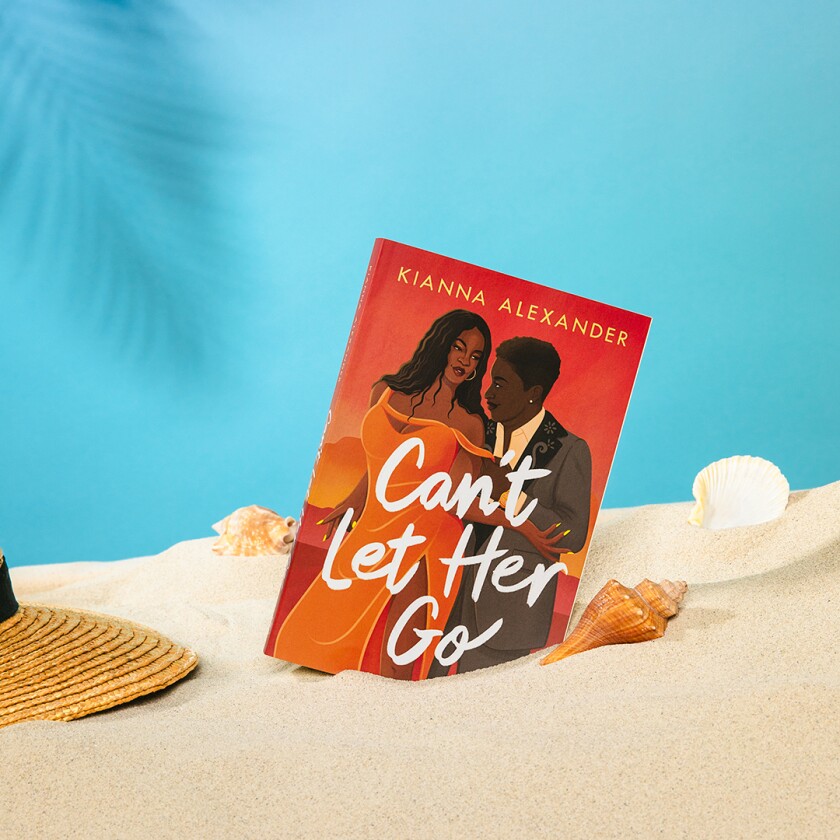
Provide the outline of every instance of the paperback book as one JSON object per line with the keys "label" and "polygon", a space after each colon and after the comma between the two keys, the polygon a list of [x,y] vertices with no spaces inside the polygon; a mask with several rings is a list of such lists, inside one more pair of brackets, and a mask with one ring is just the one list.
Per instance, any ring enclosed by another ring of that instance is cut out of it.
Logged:
{"label": "paperback book", "polygon": [[649,317],[391,241],[375,241],[303,510],[299,529],[266,644],[268,655],[330,673],[354,669],[408,681],[440,677],[508,662],[563,640],[650,324]]}

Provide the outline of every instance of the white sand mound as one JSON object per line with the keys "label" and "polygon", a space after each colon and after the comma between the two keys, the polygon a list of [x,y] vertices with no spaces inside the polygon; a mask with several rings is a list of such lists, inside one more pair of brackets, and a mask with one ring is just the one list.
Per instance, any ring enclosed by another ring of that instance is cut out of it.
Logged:
{"label": "white sand mound", "polygon": [[19,599],[111,612],[150,625],[198,651],[202,663],[192,676],[162,693],[71,723],[33,722],[0,730],[1,801],[0,836],[59,837],[522,837],[831,837],[838,826],[840,671],[837,615],[840,597],[840,483],[794,495],[784,517],[766,525],[717,533],[688,526],[689,503],[605,512],[599,520],[573,621],[592,594],[611,576],[632,587],[644,577],[684,579],[690,584],[682,610],[661,640],[641,644],[600,648],[543,668],[534,657],[473,674],[409,685],[351,671],[332,677],[270,659],[261,654],[286,559],[216,557],[208,539],[182,543],[157,556],[106,564],[84,563],[11,570]]}

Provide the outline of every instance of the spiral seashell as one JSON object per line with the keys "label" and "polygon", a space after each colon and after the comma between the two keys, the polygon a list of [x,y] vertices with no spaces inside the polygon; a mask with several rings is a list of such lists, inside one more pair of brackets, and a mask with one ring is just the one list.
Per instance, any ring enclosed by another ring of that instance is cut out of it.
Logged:
{"label": "spiral seashell", "polygon": [[635,590],[652,608],[664,618],[670,618],[678,612],[679,604],[688,588],[684,581],[674,582],[665,580],[657,584],[645,578],[641,583],[636,585]]}
{"label": "spiral seashell", "polygon": [[768,460],[751,456],[732,456],[712,463],[699,472],[693,483],[692,491],[696,501],[689,518],[689,523],[713,530],[760,524],[774,519],[781,515],[787,506],[790,490],[788,481],[777,467]]}
{"label": "spiral seashell", "polygon": [[605,584],[585,609],[577,626],[567,639],[540,661],[543,666],[583,651],[606,645],[639,642],[661,637],[665,631],[668,618],[676,614],[687,587],[684,582],[663,581],[658,584],[646,579],[632,589],[626,587],[613,579]]}
{"label": "spiral seashell", "polygon": [[240,508],[211,527],[221,536],[212,546],[214,552],[221,555],[230,555],[251,556],[284,554],[290,551],[296,535],[298,526],[296,521],[291,517],[282,517],[270,509],[255,505]]}

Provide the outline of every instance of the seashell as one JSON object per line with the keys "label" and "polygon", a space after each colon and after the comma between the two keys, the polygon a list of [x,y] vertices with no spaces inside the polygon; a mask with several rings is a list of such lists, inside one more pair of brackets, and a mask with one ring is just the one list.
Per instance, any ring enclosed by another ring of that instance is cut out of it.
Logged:
{"label": "seashell", "polygon": [[790,492],[789,483],[777,466],[764,459],[750,456],[734,456],[714,462],[702,470],[695,478],[692,490],[696,503],[689,518],[689,523],[713,530],[752,525],[768,522],[780,516],[786,507]]}
{"label": "seashell", "polygon": [[640,642],[661,637],[665,631],[668,619],[675,614],[687,588],[685,582],[662,581],[658,584],[646,579],[632,589],[626,587],[613,579],[605,584],[585,609],[577,626],[567,639],[540,661],[542,666],[584,651],[605,645]]}
{"label": "seashell", "polygon": [[636,585],[635,590],[656,612],[664,618],[670,618],[678,613],[679,605],[687,589],[687,585],[684,581],[673,582],[665,580],[657,584],[645,578],[641,583]]}
{"label": "seashell", "polygon": [[298,525],[293,517],[282,517],[270,509],[255,505],[240,508],[211,527],[221,536],[212,546],[214,552],[221,555],[233,555],[250,556],[284,554],[290,551],[297,532]]}

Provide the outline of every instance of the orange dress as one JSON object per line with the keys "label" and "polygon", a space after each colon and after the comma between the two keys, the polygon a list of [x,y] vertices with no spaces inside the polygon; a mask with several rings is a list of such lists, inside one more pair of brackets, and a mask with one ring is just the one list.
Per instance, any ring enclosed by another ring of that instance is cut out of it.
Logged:
{"label": "orange dress", "polygon": [[[464,527],[455,514],[438,507],[427,510],[416,502],[397,512],[386,511],[373,492],[384,464],[398,446],[409,438],[421,438],[425,449],[422,467],[416,467],[417,450],[413,450],[390,475],[389,498],[403,498],[434,473],[449,472],[461,448],[481,458],[493,458],[489,452],[472,444],[461,432],[437,420],[408,417],[386,403],[391,393],[387,388],[378,402],[364,416],[360,438],[366,454],[368,477],[367,502],[355,528],[346,534],[334,558],[330,578],[352,581],[347,589],[331,589],[320,574],[307,589],[283,621],[275,641],[275,655],[333,673],[348,669],[359,670],[375,627],[392,597],[384,578],[358,579],[350,565],[357,551],[373,543],[383,543],[387,551],[379,563],[365,567],[366,572],[381,568],[393,560],[394,551],[386,542],[402,536],[409,523],[414,525],[414,534],[426,537],[425,543],[407,548],[401,562],[397,579],[425,557],[427,594],[435,598],[439,608],[435,619],[430,604],[426,609],[425,629],[444,630],[460,581],[461,569],[448,596],[443,593],[448,568],[438,558],[452,557]],[[420,679],[427,677],[438,639],[434,639],[422,656]],[[409,431],[396,431],[388,416],[409,425]]]}

